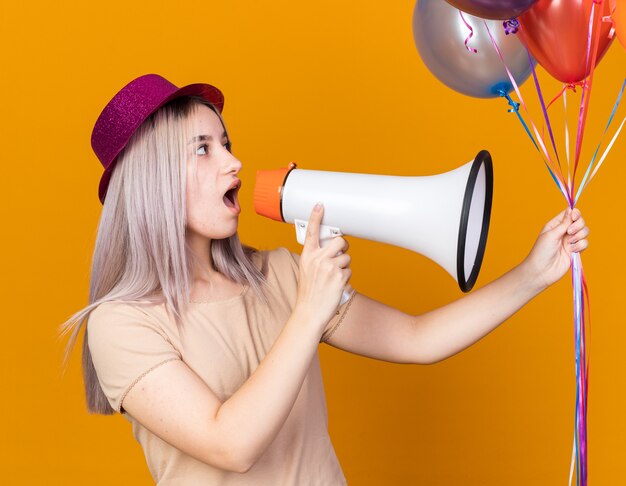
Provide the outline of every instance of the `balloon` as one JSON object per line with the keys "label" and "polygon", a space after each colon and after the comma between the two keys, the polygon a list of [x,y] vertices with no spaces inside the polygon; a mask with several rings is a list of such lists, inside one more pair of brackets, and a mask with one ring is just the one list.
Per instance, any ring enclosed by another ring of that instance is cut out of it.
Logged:
{"label": "balloon", "polygon": [[[519,17],[523,32],[522,38],[527,42],[529,50],[538,62],[555,78],[565,83],[574,83],[582,80],[587,77],[586,62],[590,13],[594,0],[540,0],[527,11]],[[609,37],[611,26],[610,22],[604,22],[600,20],[600,37],[597,50],[596,65],[599,63],[612,41]],[[610,0],[604,0],[596,4],[594,18],[610,15]],[[596,32],[598,23],[594,20],[594,32]]]}
{"label": "balloon", "polygon": [[516,82],[521,85],[531,73],[530,61],[526,50],[516,34],[506,35],[501,21],[486,20],[467,14],[462,15],[473,30],[473,35],[467,45],[476,49],[477,53],[469,52],[465,45],[465,40],[470,34],[470,29],[465,25],[458,9],[441,0],[417,0],[413,17],[413,33],[416,46],[425,64],[438,79],[449,87],[466,95],[482,98],[498,97],[503,92],[509,93],[513,88],[502,63],[490,39],[483,22],[486,22]]}
{"label": "balloon", "polygon": [[626,49],[626,0],[616,0],[616,8],[613,14],[614,26],[615,27],[617,36],[623,47]]}
{"label": "balloon", "polygon": [[450,4],[459,9],[472,15],[487,19],[499,19],[504,20],[516,17],[532,6],[538,0],[445,0]]}

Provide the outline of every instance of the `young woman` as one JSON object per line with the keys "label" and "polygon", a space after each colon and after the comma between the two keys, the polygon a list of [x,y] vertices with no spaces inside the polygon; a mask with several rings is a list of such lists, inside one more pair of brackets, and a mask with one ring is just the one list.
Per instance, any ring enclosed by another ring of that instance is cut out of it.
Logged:
{"label": "young woman", "polygon": [[[86,321],[82,363],[89,411],[104,414],[119,412],[132,423],[134,436],[143,447],[150,471],[158,485],[239,484],[324,485],[346,484],[328,434],[325,398],[317,351],[320,342],[361,355],[397,363],[435,363],[475,343],[568,271],[571,253],[585,250],[589,232],[578,210],[565,210],[547,224],[526,259],[499,279],[446,306],[415,317],[355,292],[348,283],[351,275],[348,243],[339,236],[323,249],[319,245],[319,226],[323,218],[323,206],[312,210],[307,237],[300,256],[282,248],[261,252],[241,244],[237,235],[241,162],[232,154],[230,141],[222,118],[223,96],[217,88],[202,83],[179,88],[158,75],[146,75],[132,81],[113,97],[97,120],[91,143],[105,170],[98,192],[103,205],[93,259],[89,305],[68,320],[64,329],[72,331],[68,353]],[[351,291],[351,298],[339,307],[343,289]]]}

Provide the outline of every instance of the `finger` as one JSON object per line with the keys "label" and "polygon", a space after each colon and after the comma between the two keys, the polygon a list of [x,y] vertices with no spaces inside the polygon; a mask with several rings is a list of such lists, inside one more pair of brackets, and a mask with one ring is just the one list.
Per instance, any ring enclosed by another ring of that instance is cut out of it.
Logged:
{"label": "finger", "polygon": [[320,246],[319,238],[320,226],[323,216],[324,209],[322,203],[317,203],[313,209],[311,213],[307,227],[307,232],[305,238],[304,246],[312,248],[319,248]]}
{"label": "finger", "polygon": [[588,240],[584,239],[581,240],[571,245],[570,246],[571,251],[577,253],[584,251],[588,246]]}
{"label": "finger", "polygon": [[348,253],[344,253],[334,258],[333,259],[333,260],[339,268],[346,269],[344,268],[350,267],[349,266],[351,262],[351,257]]}
{"label": "finger", "polygon": [[576,221],[580,219],[581,219],[581,213],[579,209],[578,208],[574,208],[571,214],[572,221]]}
{"label": "finger", "polygon": [[581,240],[589,236],[590,232],[589,228],[588,227],[584,227],[584,228],[574,235],[573,234],[570,238],[570,244],[576,243],[576,242]]}
{"label": "finger", "polygon": [[585,223],[584,219],[581,218],[577,220],[569,226],[567,232],[571,235],[576,233],[585,227]]}
{"label": "finger", "polygon": [[336,236],[331,239],[325,246],[327,249],[328,254],[333,255],[333,256],[339,253],[344,253],[347,249],[347,243],[344,238],[340,236]]}
{"label": "finger", "polygon": [[340,252],[346,253],[349,248],[349,244],[347,240],[343,237],[339,237],[341,242]]}
{"label": "finger", "polygon": [[342,270],[342,274],[344,278],[344,286],[350,279],[352,274],[352,270],[350,268],[346,268]]}
{"label": "finger", "polygon": [[566,209],[562,211],[549,221],[544,227],[542,232],[550,231],[558,227],[566,221],[569,221],[571,210],[568,206]]}

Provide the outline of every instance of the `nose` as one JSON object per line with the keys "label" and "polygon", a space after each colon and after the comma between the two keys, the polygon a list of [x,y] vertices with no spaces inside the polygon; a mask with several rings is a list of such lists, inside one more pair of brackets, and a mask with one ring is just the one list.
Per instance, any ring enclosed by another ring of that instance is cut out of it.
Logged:
{"label": "nose", "polygon": [[242,168],[242,162],[236,157],[231,153],[229,152],[228,154],[226,166],[227,172],[234,172],[235,174],[239,173]]}

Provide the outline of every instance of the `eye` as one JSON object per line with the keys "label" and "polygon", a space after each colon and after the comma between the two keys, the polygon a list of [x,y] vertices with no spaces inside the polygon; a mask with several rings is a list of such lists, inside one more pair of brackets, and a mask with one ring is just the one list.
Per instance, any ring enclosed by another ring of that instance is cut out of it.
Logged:
{"label": "eye", "polygon": [[230,153],[231,151],[231,142],[229,140],[223,145]]}
{"label": "eye", "polygon": [[200,156],[209,154],[208,153],[208,146],[207,144],[203,144],[199,146],[196,151],[196,155],[200,155]]}

